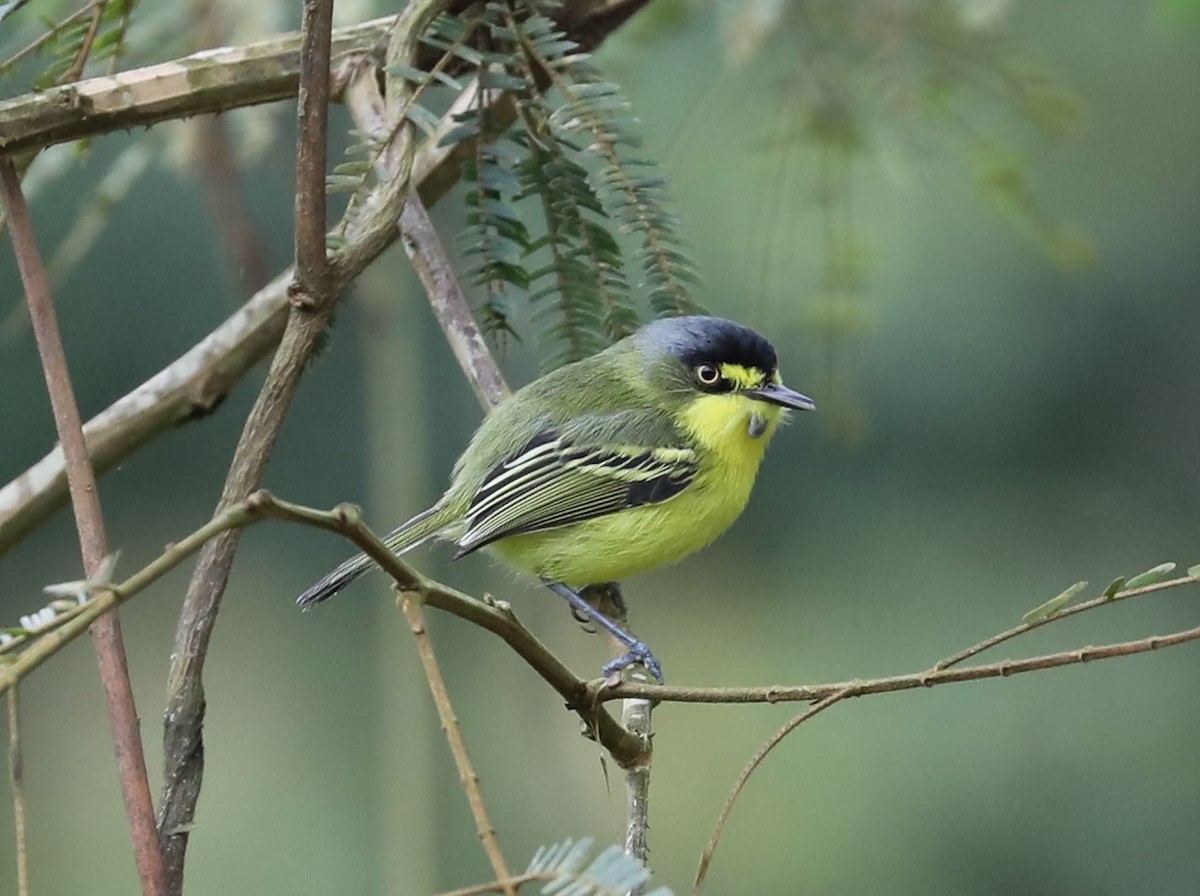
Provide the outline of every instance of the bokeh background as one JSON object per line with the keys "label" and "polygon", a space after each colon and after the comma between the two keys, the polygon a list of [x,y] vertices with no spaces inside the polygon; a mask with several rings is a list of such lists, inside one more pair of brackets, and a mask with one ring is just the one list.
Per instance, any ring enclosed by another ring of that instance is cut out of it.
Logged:
{"label": "bokeh background", "polygon": [[[1079,100],[1081,123],[1063,140],[1020,137],[1038,205],[1091,243],[1095,262],[1067,264],[1025,227],[992,213],[953,152],[889,143],[881,126],[855,155],[851,211],[866,263],[852,296],[853,332],[835,332],[821,312],[822,247],[813,154],[779,148],[780,69],[727,66],[729,10],[668,8],[616,37],[598,57],[632,98],[652,152],[663,160],[703,279],[703,303],[769,333],[789,381],[821,406],[776,437],[748,512],[731,533],[701,556],[626,584],[634,620],[675,683],[723,685],[818,682],[912,672],[1017,622],[1024,612],[1082,578],[1092,590],[1161,562],[1200,563],[1200,30],[1192,3],[972,3]],[[1195,694],[1200,648],[1189,647],[1009,679],[852,701],[805,725],[769,758],[736,806],[706,892],[766,896],[795,893],[1192,893],[1200,879],[1200,711]],[[207,771],[187,866],[189,894],[425,893],[490,877],[402,622],[380,577],[306,615],[291,599],[347,553],[329,534],[271,523],[246,533],[208,665]],[[433,500],[480,415],[397,251],[372,268],[341,308],[329,348],[307,375],[266,480],[279,496],[320,506],[355,500],[382,531]],[[84,416],[92,415],[176,357],[236,307],[235,281],[203,206],[202,181],[156,166],[135,185],[94,250],[59,288],[57,300]],[[433,617],[432,630],[502,844],[517,867],[541,844],[584,835],[615,843],[623,835],[620,779],[553,696],[500,642],[454,619]],[[93,655],[80,641],[21,686],[32,876],[37,893],[132,893],[136,885]],[[655,880],[685,893],[717,812],[743,762],[797,707],[664,707],[657,712],[651,839]],[[212,417],[165,434],[100,482],[109,529],[127,574],[209,515],[260,373],[238,387]],[[602,662],[604,645],[580,631],[557,600],[476,557],[451,565],[445,549],[413,554],[420,568],[469,592],[510,599],[525,622],[583,674]],[[7,481],[45,454],[55,438],[31,334],[13,326],[0,347],[0,479]],[[164,681],[187,570],[177,571],[121,611],[156,788]],[[998,649],[993,660],[1166,632],[1198,624],[1194,586],[1065,622]],[[65,510],[0,559],[0,618],[8,622],[42,605],[42,585],[77,577],[80,561]],[[290,107],[274,111],[281,133],[247,172],[254,214],[276,270],[290,260]],[[128,138],[98,139],[76,174],[45,189],[33,211],[48,248],[68,230],[79,200]],[[509,347],[505,370],[521,383],[537,369],[532,339]],[[21,300],[11,252],[0,253],[0,315]],[[0,812],[0,882],[15,880],[11,811]],[[436,210],[449,235],[462,213],[451,200]]]}

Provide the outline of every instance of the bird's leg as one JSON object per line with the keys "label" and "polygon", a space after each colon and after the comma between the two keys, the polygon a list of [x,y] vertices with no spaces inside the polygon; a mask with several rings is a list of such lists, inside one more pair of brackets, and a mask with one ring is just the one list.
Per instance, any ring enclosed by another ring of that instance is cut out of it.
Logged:
{"label": "bird's leg", "polygon": [[[582,597],[593,607],[619,625],[625,625],[627,618],[627,609],[625,605],[619,583],[615,582],[592,583],[578,590],[578,594]],[[579,612],[572,607],[570,611],[572,615],[588,633],[595,633],[596,629],[590,617]]]}
{"label": "bird's leg", "polygon": [[[607,678],[635,663],[643,664],[658,682],[663,683],[661,665],[648,646],[629,633],[590,603],[578,592],[559,582],[543,580],[548,588],[567,600],[577,618],[582,615],[609,633],[626,648],[627,653],[602,666],[602,673]],[[614,589],[616,593],[616,605],[623,609],[624,605],[618,589]]]}

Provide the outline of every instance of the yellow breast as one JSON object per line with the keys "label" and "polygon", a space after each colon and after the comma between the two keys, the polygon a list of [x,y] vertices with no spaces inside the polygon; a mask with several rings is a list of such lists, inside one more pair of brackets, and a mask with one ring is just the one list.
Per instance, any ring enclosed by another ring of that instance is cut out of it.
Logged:
{"label": "yellow breast", "polygon": [[638,507],[561,528],[505,538],[491,546],[493,551],[513,566],[572,587],[622,579],[659,566],[670,564],[710,544],[736,520],[746,505],[767,444],[782,415],[780,409],[734,393],[698,396],[683,414],[683,424],[700,456],[700,471],[694,481],[677,496],[662,503]]}

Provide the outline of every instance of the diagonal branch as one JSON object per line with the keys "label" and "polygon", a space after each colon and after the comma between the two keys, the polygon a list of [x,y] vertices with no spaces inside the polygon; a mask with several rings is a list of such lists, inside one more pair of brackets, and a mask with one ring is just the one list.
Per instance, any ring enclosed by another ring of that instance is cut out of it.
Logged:
{"label": "diagonal branch", "polygon": [[[11,158],[0,159],[0,191],[7,212],[11,237],[26,296],[59,438],[64,450],[67,477],[86,576],[90,576],[100,568],[109,552],[94,472],[89,459],[47,275],[35,240],[31,218]],[[143,894],[161,894],[166,891],[162,857],[157,837],[139,726],[120,626],[115,612],[97,619],[91,630],[105,692],[111,730],[127,817],[130,825]]]}
{"label": "diagonal branch", "polygon": [[517,896],[518,892],[497,838],[497,833],[491,821],[484,802],[478,776],[470,759],[460,727],[426,627],[419,593],[409,592],[400,594],[399,602],[417,645],[418,654],[445,734],[476,824],[477,831],[495,875],[505,896]]}
{"label": "diagonal branch", "polygon": [[[0,149],[9,152],[38,148],[117,131],[149,126],[158,122],[282,100],[295,96],[299,79],[300,33],[292,32],[247,45],[202,51],[182,58],[120,73],[67,84],[0,102]],[[649,0],[571,0],[553,14],[558,25],[586,51],[596,48]],[[369,52],[393,30],[397,17],[389,16],[334,30],[332,54],[335,60],[347,54]],[[463,12],[477,0],[455,0],[447,5],[453,13]]]}

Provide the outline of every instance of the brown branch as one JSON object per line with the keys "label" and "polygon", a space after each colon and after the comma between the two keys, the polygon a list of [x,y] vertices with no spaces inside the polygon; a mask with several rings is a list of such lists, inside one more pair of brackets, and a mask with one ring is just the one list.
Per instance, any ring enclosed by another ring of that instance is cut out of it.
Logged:
{"label": "brown branch", "polygon": [[296,286],[293,296],[304,295],[303,301],[328,302],[326,279],[327,271],[326,248],[326,193],[327,123],[330,94],[330,69],[332,0],[304,0],[302,19],[303,41],[301,51],[299,92],[297,97],[298,127],[296,162],[296,189],[294,209]]}
{"label": "brown branch", "polygon": [[[64,451],[67,477],[85,571],[90,576],[101,566],[108,552],[101,507],[86,445],[46,272],[37,245],[30,216],[12,160],[0,158],[0,193],[7,211],[11,238],[25,292],[39,354],[42,363],[58,435]],[[104,690],[126,812],[130,827],[143,894],[163,894],[165,882],[138,721],[119,622],[115,613],[97,619],[91,630]]]}
{"label": "brown branch", "polygon": [[[258,487],[302,374],[344,288],[396,238],[396,220],[410,185],[412,150],[407,128],[398,137],[408,148],[400,154],[407,162],[394,180],[380,185],[368,213],[363,213],[347,244],[313,281],[312,240],[301,236],[298,267],[308,267],[309,281],[299,276],[282,340],[260,394],[247,419],[218,504],[218,512],[242,502]],[[159,823],[170,878],[175,892],[181,889],[184,856],[203,776],[203,726],[205,698],[202,676],[209,643],[238,542],[238,530],[230,530],[205,545],[191,579],[177,628],[164,725],[164,791]],[[391,61],[410,62],[419,34],[441,8],[437,0],[415,0],[396,21],[389,52]],[[298,151],[298,170],[311,188],[312,174],[308,161],[317,157],[312,148]],[[329,78],[330,61],[327,55],[304,67],[316,80]],[[329,44],[314,35],[315,27],[305,33],[306,54],[327,52]],[[306,83],[307,104],[327,92]],[[311,232],[314,225],[310,220],[297,220],[297,231]],[[320,129],[305,126],[301,138],[313,140]],[[300,200],[297,211],[314,214],[312,202]],[[322,217],[319,251],[324,259],[324,223]],[[307,14],[306,25],[324,27]]]}
{"label": "brown branch", "polygon": [[506,896],[517,896],[518,888],[512,881],[512,875],[499,844],[496,831],[489,817],[477,774],[472,763],[425,624],[420,594],[415,592],[402,592],[398,600],[416,642],[418,654],[429,685],[433,700],[475,822],[477,831],[494,873]]}
{"label": "brown branch", "polygon": [[686,687],[623,683],[596,696],[601,702],[632,696],[641,696],[658,702],[743,704],[752,703],[814,702],[844,690],[848,697],[854,697],[919,689],[958,682],[986,680],[1147,652],[1200,639],[1200,627],[1165,634],[1095,646],[1087,646],[1066,651],[962,668],[935,670],[897,676],[811,685],[732,688]]}
{"label": "brown branch", "polygon": [[597,741],[623,766],[636,762],[644,749],[640,739],[629,734],[596,700],[594,687],[578,677],[521,624],[508,605],[499,601],[481,601],[420,575],[394,554],[360,521],[357,509],[346,504],[326,513],[279,500],[262,490],[216,515],[202,527],[172,545],[148,565],[119,583],[79,583],[79,597],[91,596],[79,613],[49,632],[41,634],[9,662],[0,665],[0,694],[7,691],[83,633],[96,618],[131,599],[221,534],[271,518],[314,526],[345,536],[371,556],[402,590],[420,592],[423,602],[496,634],[564,699],[567,707],[578,714]]}
{"label": "brown branch", "polygon": [[[300,34],[293,32],[243,46],[206,51],[178,59],[109,76],[89,79],[0,102],[0,151],[34,149],[120,130],[144,127],[163,121],[287,99],[295,95],[298,83]],[[572,0],[555,13],[556,23],[585,50],[595,49],[649,0]],[[372,50],[391,30],[397,17],[389,16],[334,30],[334,57]],[[477,0],[455,0],[450,6],[452,12],[463,12]]]}
{"label": "brown branch", "polygon": [[[0,150],[9,153],[88,138],[115,131],[148,126],[159,122],[293,98],[298,91],[301,35],[293,31],[243,46],[205,50],[182,58],[106,76],[91,78],[0,101]],[[369,51],[388,34],[396,19],[395,15],[337,29],[333,41],[334,55]]]}
{"label": "brown branch", "polygon": [[497,363],[476,323],[450,260],[419,196],[409,196],[400,220],[404,246],[425,289],[430,305],[463,372],[485,410],[493,409],[510,393]]}

